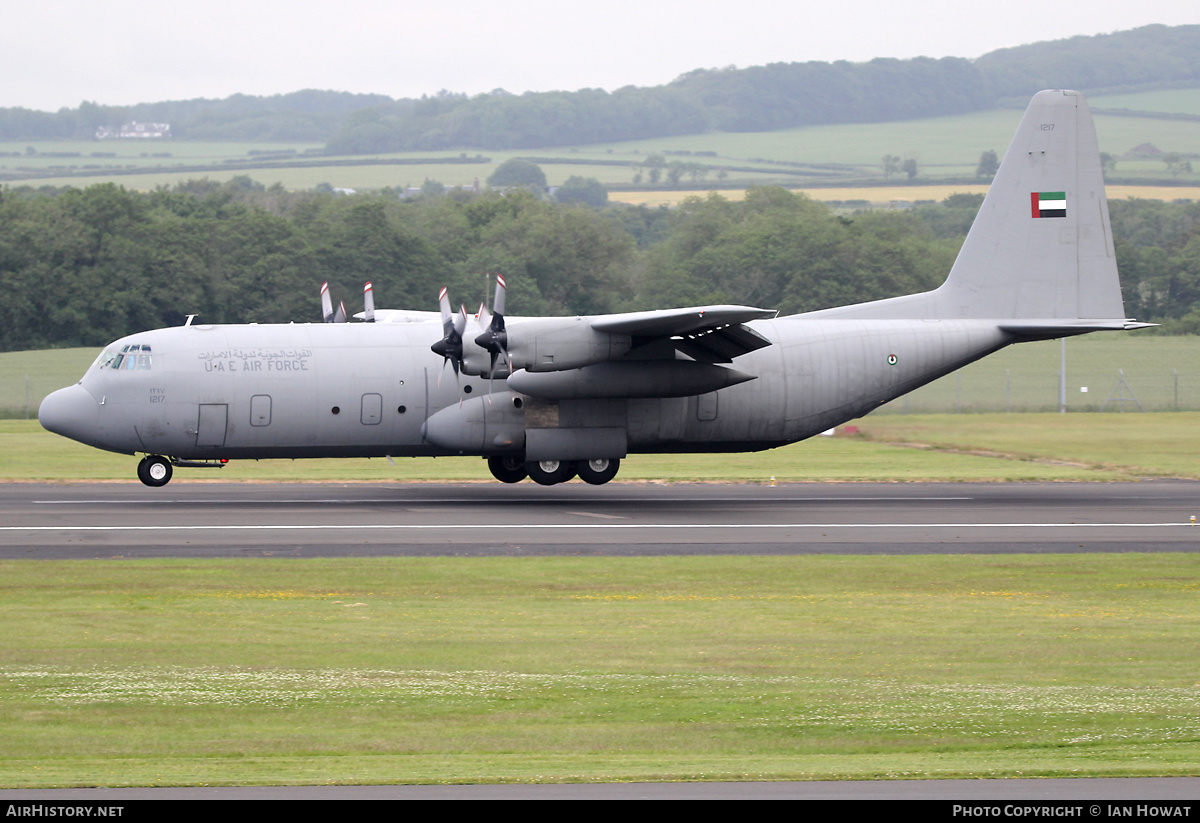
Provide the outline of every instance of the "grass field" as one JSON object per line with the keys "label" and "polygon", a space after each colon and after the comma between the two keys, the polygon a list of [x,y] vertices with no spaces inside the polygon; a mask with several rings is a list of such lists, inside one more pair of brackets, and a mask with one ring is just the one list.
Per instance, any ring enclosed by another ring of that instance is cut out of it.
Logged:
{"label": "grass field", "polygon": [[1200,565],[1193,555],[1105,554],[1068,556],[756,557],[263,560],[0,562],[0,786],[725,780],[1196,774],[1200,758],[1200,694],[1193,651],[1200,638],[1195,601]]}
{"label": "grass field", "polygon": [[[873,415],[852,423],[859,433],[817,438],[764,452],[742,454],[630,455],[622,464],[619,481],[666,482],[714,481],[759,483],[825,481],[1115,481],[1154,477],[1200,478],[1200,413],[1187,412],[1146,415],[1012,414]],[[383,459],[352,459],[233,461],[222,469],[184,469],[176,472],[173,484],[210,481],[391,482],[493,482],[482,459],[471,457],[397,458],[394,465]],[[99,451],[42,430],[35,421],[0,420],[0,481],[65,482],[115,480],[134,483],[136,458]]]}
{"label": "grass field", "polygon": [[[805,186],[819,186],[822,173],[838,180],[880,176],[881,157],[891,154],[918,160],[921,181],[936,183],[937,178],[973,176],[982,151],[990,149],[1003,153],[1021,116],[1020,109],[999,109],[969,114],[900,122],[816,126],[762,133],[714,133],[530,151],[485,152],[490,163],[462,165],[282,167],[260,158],[253,169],[227,167],[231,162],[244,163],[252,150],[294,149],[299,160],[313,144],[167,141],[153,145],[86,141],[20,141],[0,143],[0,152],[18,152],[19,157],[0,157],[0,173],[31,175],[10,184],[85,186],[110,180],[139,191],[203,176],[222,182],[242,173],[268,185],[279,183],[290,189],[309,189],[320,183],[363,190],[394,186],[419,186],[427,177],[455,187],[486,180],[498,164],[514,156],[537,156],[565,161],[543,165],[550,185],[559,185],[572,175],[590,176],[610,185],[630,185],[636,166],[652,153],[665,153],[667,160],[697,161],[713,167],[707,182],[721,188],[715,172],[722,167],[738,167],[728,173],[740,187],[757,182],[796,184],[802,181],[782,172],[779,163],[830,165],[802,180]],[[1119,157],[1137,145],[1150,142],[1163,152],[1193,153],[1200,142],[1200,122],[1145,116],[1121,116],[1096,114],[1100,149]],[[1121,108],[1147,112],[1198,114],[1199,89],[1094,98],[1094,108]],[[1116,173],[1175,182],[1160,161],[1121,160]],[[380,159],[458,157],[459,151],[379,155]],[[208,172],[181,171],[172,167],[208,165]],[[1179,179],[1200,185],[1199,169]],[[61,152],[79,152],[80,157],[50,157]],[[92,157],[93,152],[115,152],[118,157]],[[116,174],[114,167],[148,173]],[[149,156],[162,151],[171,155],[168,159]],[[1175,193],[1171,199],[1196,195]]]}

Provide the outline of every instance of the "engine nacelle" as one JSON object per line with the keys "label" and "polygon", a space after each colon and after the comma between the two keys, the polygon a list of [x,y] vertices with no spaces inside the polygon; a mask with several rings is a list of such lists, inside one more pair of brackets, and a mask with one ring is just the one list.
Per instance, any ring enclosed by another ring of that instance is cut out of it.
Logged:
{"label": "engine nacelle", "polygon": [[[548,372],[576,369],[587,365],[606,362],[624,356],[632,347],[632,336],[625,334],[615,334],[593,330],[589,317],[510,318],[507,329],[508,355],[513,371]],[[492,368],[492,354],[473,340],[475,335],[468,332],[463,338],[462,372],[475,376],[501,378],[509,375],[508,364],[502,356],[495,357],[495,373],[488,375]]]}
{"label": "engine nacelle", "polygon": [[525,448],[525,424],[523,399],[508,390],[466,400],[460,405],[449,406],[430,416],[422,426],[422,434],[428,442],[445,449],[465,454],[487,455],[513,453]]}

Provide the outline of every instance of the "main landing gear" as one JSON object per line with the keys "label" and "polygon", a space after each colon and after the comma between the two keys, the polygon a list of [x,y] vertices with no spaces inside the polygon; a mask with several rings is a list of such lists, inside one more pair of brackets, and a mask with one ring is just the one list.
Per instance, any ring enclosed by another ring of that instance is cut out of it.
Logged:
{"label": "main landing gear", "polygon": [[588,484],[601,485],[613,479],[619,470],[620,459],[599,459],[576,461],[551,461],[523,462],[513,456],[494,456],[487,459],[489,468],[495,478],[506,483],[516,483],[528,477],[540,485],[548,486],[569,481],[577,476]]}

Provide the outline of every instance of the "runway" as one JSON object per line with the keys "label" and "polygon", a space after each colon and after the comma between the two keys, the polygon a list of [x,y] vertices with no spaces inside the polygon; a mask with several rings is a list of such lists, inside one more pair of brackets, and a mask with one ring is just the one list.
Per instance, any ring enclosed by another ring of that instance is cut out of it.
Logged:
{"label": "runway", "polygon": [[152,490],[135,483],[0,484],[0,558],[243,557],[566,555],[1034,553],[1059,552],[1193,551],[1200,547],[1200,529],[1191,519],[1200,515],[1200,482],[1164,480],[1133,483],[968,484],[914,483],[739,485],[614,483],[600,488],[574,483],[547,488],[529,484],[300,484],[178,483]]}

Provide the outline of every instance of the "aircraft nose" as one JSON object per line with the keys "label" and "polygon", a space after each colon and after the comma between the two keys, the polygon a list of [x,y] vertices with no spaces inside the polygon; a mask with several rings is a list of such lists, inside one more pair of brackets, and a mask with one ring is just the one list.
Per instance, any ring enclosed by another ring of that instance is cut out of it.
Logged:
{"label": "aircraft nose", "polygon": [[44,399],[39,408],[38,417],[40,424],[49,431],[78,441],[87,445],[93,445],[96,439],[99,417],[99,406],[96,400],[82,385],[78,384],[53,392]]}

